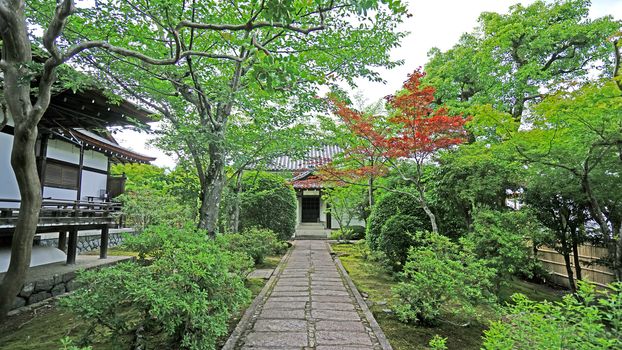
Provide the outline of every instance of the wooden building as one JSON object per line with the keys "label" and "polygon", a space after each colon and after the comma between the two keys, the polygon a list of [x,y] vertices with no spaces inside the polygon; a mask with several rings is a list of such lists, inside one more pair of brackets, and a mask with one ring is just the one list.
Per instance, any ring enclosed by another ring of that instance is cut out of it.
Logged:
{"label": "wooden building", "polygon": [[[101,229],[101,257],[105,259],[109,228],[118,225],[120,205],[110,200],[123,192],[124,178],[111,176],[110,167],[113,162],[133,162],[148,163],[156,159],[119,146],[109,131],[111,127],[137,126],[145,128],[151,120],[149,112],[125,100],[112,102],[102,91],[92,89],[78,92],[67,90],[54,95],[48,108],[39,125],[39,134],[36,146],[37,163],[42,189],[43,203],[37,233],[59,232],[59,248],[67,252],[67,263],[75,263],[77,234],[78,230]],[[9,247],[20,204],[20,196],[16,179],[10,164],[13,136],[13,123],[9,115],[7,125],[0,130],[0,246]],[[0,114],[0,121],[5,116]]]}
{"label": "wooden building", "polygon": [[[296,192],[297,202],[297,226],[305,225],[306,230],[310,224],[314,224],[324,229],[338,229],[339,225],[335,218],[331,217],[327,203],[322,197],[322,190],[331,185],[323,182],[320,177],[316,174],[316,169],[321,166],[330,163],[335,156],[343,151],[340,147],[332,145],[325,145],[325,146],[309,150],[302,159],[296,159],[285,155],[274,160],[268,168],[268,170],[277,172],[290,173],[293,175],[290,181]],[[350,225],[360,225],[364,226],[364,221],[359,218],[353,218]]]}

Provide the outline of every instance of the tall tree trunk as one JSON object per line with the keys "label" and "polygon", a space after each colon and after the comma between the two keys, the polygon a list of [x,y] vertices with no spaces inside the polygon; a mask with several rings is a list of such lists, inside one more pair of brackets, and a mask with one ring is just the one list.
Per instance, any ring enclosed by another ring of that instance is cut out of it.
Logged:
{"label": "tall tree trunk", "polygon": [[370,211],[375,202],[374,193],[374,177],[372,176],[370,176],[368,180],[368,192],[369,208]]}
{"label": "tall tree trunk", "polygon": [[428,217],[430,221],[431,225],[432,232],[439,233],[435,215],[429,207],[425,198],[425,194],[423,190],[422,190],[420,186],[416,186],[418,187],[419,198],[418,198],[422,207],[422,208]]}
{"label": "tall tree trunk", "polygon": [[35,146],[38,128],[16,122],[11,157],[11,164],[17,180],[21,199],[18,220],[13,234],[10,261],[9,266],[0,286],[0,318],[4,317],[10,309],[16,297],[23,285],[30,263],[33,241],[41,207],[41,194],[40,183],[36,167]]}
{"label": "tall tree trunk", "polygon": [[578,251],[579,239],[578,228],[576,227],[572,227],[570,228],[571,232],[571,241],[573,256],[573,260],[575,267],[576,279],[578,280],[582,280],[582,269],[580,263],[579,255]]}
{"label": "tall tree trunk", "polygon": [[231,232],[235,233],[239,232],[240,203],[240,193],[241,193],[243,170],[240,170],[236,176],[236,180],[233,199],[233,205],[230,222],[230,228]]}
{"label": "tall tree trunk", "polygon": [[[26,24],[23,2],[4,3],[4,10],[11,12],[0,17],[0,33],[2,40],[2,55],[3,89],[7,112],[11,115],[15,125],[11,157],[11,164],[17,180],[21,200],[18,219],[13,233],[11,255],[8,269],[0,284],[0,321],[5,318],[22,286],[30,263],[33,240],[36,231],[41,205],[41,188],[36,166],[35,145],[38,133],[37,125],[49,102],[49,90],[42,86],[37,103],[37,108],[33,108],[28,80],[23,80],[28,74],[28,66],[32,61],[32,52]],[[53,79],[53,70],[46,78]]]}
{"label": "tall tree trunk", "polygon": [[202,190],[203,192],[201,207],[199,227],[208,231],[208,235],[212,238],[216,237],[219,210],[222,193],[225,183],[224,169],[225,163],[224,130],[221,129],[213,134],[214,139],[209,146],[209,156],[210,162],[206,170],[206,177],[204,186]]}
{"label": "tall tree trunk", "polygon": [[[598,224],[605,241],[613,242],[614,244],[609,244],[609,254],[614,257],[612,267],[616,280],[622,281],[622,236],[620,232],[616,233],[609,225],[607,218],[603,212],[599,203],[592,191],[588,175],[585,171],[581,179],[581,187],[588,200],[588,211],[590,212],[591,216]],[[586,163],[584,167],[588,167]]]}
{"label": "tall tree trunk", "polygon": [[571,249],[565,237],[566,233],[564,232],[562,236],[561,242],[561,251],[559,252],[563,255],[569,286],[572,293],[576,293],[576,288],[573,271],[571,264],[570,253]]}

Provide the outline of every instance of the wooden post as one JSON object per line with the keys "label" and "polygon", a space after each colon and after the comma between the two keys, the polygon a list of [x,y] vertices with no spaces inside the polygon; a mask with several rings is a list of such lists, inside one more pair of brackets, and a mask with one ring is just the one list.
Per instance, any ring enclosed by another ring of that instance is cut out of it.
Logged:
{"label": "wooden post", "polygon": [[59,232],[58,245],[58,249],[62,250],[63,252],[67,253],[67,231],[61,231]]}
{"label": "wooden post", "polygon": [[66,264],[75,264],[77,252],[77,244],[78,232],[77,228],[71,228],[69,232],[68,246],[67,251],[67,259]]}
{"label": "wooden post", "polygon": [[81,142],[80,147],[79,163],[78,180],[77,188],[76,201],[80,201],[82,197],[82,179],[84,163],[84,142]]}
{"label": "wooden post", "polygon": [[100,251],[100,259],[105,259],[107,258],[107,254],[109,241],[109,226],[107,225],[102,228],[101,232]]}

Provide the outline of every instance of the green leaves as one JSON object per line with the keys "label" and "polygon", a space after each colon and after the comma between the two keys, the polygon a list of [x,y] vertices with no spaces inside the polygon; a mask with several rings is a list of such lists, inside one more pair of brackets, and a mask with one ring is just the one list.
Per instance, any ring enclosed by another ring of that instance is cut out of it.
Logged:
{"label": "green leaves", "polygon": [[622,311],[620,307],[620,300],[622,293],[622,285],[618,282],[610,285],[611,291],[597,291],[594,286],[584,282],[579,282],[579,289],[576,296],[566,295],[561,302],[551,303],[546,301],[542,302],[535,302],[530,300],[522,294],[514,294],[513,299],[513,304],[506,307],[507,316],[503,321],[493,322],[489,330],[485,331],[483,349],[568,349],[572,350],[585,349],[599,350],[619,348],[622,344],[619,328]]}
{"label": "green leaves", "polygon": [[144,339],[165,341],[157,346],[187,349],[215,349],[218,337],[227,334],[229,318],[250,300],[250,292],[244,287],[243,278],[253,264],[246,255],[225,250],[217,243],[208,239],[205,232],[194,228],[174,229],[159,225],[131,240],[130,246],[139,250],[141,255],[153,258],[150,263],[122,263],[106,269],[85,271],[79,275],[79,280],[86,288],[80,289],[64,300],[64,304],[108,336],[118,341],[128,334],[134,335],[139,328],[146,335]]}
{"label": "green leaves", "polygon": [[494,270],[486,266],[483,262],[476,259],[472,251],[464,247],[459,246],[448,238],[435,233],[420,233],[415,237],[422,241],[420,245],[410,250],[404,269],[400,276],[402,281],[392,290],[397,301],[393,307],[399,319],[404,322],[417,322],[427,324],[433,324],[444,316],[451,315],[461,317],[476,315],[475,305],[494,303],[496,297],[491,293]]}

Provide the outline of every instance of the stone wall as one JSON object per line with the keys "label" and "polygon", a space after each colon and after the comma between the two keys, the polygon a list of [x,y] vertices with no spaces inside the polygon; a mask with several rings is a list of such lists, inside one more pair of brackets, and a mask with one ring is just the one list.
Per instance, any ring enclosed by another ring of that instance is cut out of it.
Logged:
{"label": "stone wall", "polygon": [[134,259],[129,257],[109,257],[108,259],[102,260],[95,256],[91,259],[83,260],[81,264],[75,265],[68,269],[67,265],[57,266],[51,270],[59,271],[56,273],[51,272],[47,275],[38,273],[41,277],[32,278],[25,283],[15,300],[12,309],[16,309],[20,307],[37,303],[49,298],[57,296],[67,292],[70,292],[80,287],[76,279],[76,272],[81,270],[98,269],[111,266],[123,261],[129,261]]}
{"label": "stone wall", "polygon": [[[89,231],[88,234],[81,234],[78,236],[77,247],[78,254],[84,252],[99,249],[101,240],[100,237],[100,233],[89,233],[94,231]],[[129,231],[114,232],[112,229],[109,233],[109,247],[114,247],[120,245],[123,241],[123,235]],[[34,244],[41,246],[45,246],[58,247],[58,234],[55,234],[56,237],[49,237],[52,235],[45,235]]]}
{"label": "stone wall", "polygon": [[56,274],[52,276],[32,282],[26,283],[19,294],[16,298],[13,307],[15,309],[27,305],[33,304],[52,297],[77,289],[77,286],[75,280],[75,270],[64,274]]}

